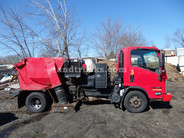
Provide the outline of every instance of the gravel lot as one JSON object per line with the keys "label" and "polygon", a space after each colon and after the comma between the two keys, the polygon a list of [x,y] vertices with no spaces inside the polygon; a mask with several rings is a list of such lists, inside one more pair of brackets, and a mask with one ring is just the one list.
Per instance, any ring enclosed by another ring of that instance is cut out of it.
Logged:
{"label": "gravel lot", "polygon": [[173,97],[169,105],[160,103],[153,103],[150,107],[146,112],[137,114],[131,113],[117,109],[113,105],[106,102],[86,104],[82,104],[79,111],[75,113],[53,113],[31,114],[25,109],[27,108],[17,109],[17,99],[9,100],[7,92],[0,91],[0,100],[1,104],[0,111],[0,137],[38,137],[42,138],[47,137],[92,137],[96,138],[101,137],[117,137],[115,138],[124,137],[179,137],[183,138],[184,136],[184,94],[184,82],[168,82],[168,91],[172,93]]}

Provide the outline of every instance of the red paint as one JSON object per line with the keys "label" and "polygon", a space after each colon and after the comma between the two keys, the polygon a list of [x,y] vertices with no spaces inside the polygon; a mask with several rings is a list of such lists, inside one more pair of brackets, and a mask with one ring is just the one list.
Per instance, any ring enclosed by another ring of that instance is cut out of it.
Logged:
{"label": "red paint", "polygon": [[65,60],[65,58],[58,57],[56,58],[28,58],[24,59],[19,63],[15,64],[14,66],[17,70],[18,77],[20,85],[20,88],[23,90],[40,90],[49,89],[57,86],[62,84],[62,83],[58,75],[58,71],[60,71],[62,67]]}
{"label": "red paint", "polygon": [[166,95],[166,92],[163,96],[163,101],[166,102],[171,100],[172,96],[170,93],[167,93]]}
{"label": "red paint", "polygon": [[[124,69],[123,78],[123,85],[126,86],[133,86],[140,87],[146,91],[150,99],[157,99],[161,98],[167,101],[171,99],[172,95],[168,94],[166,94],[166,82],[167,74],[165,73],[162,77],[162,81],[161,81],[158,79],[160,74],[158,74],[149,70],[139,67],[131,66],[131,50],[135,50],[138,48],[155,49],[159,50],[155,47],[127,47],[123,49],[122,48],[123,56],[123,65]],[[157,88],[161,89],[161,95],[157,95],[156,96],[155,91],[152,90],[153,88]],[[119,55],[118,58],[117,62],[115,66],[117,71],[119,70],[118,65],[119,67]],[[134,75],[134,82],[131,82],[130,80],[130,76],[133,75]],[[160,59],[160,55],[157,51],[157,53]],[[161,68],[160,68],[161,70],[163,69]]]}
{"label": "red paint", "polygon": [[82,64],[83,68],[86,69],[87,69],[87,68],[86,64]]}

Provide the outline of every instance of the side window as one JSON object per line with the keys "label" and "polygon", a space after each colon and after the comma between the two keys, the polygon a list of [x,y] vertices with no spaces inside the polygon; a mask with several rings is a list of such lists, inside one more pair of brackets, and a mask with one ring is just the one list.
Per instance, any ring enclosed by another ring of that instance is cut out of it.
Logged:
{"label": "side window", "polygon": [[143,67],[143,63],[144,63],[142,56],[142,50],[132,50],[131,53],[131,66],[142,67]]}
{"label": "side window", "polygon": [[142,60],[140,56],[141,55],[132,55],[131,58],[131,64],[132,66],[141,67],[142,65]]}
{"label": "side window", "polygon": [[134,66],[144,68],[148,70],[152,71],[159,74],[160,72],[159,60],[157,52],[153,51],[145,50],[132,50],[131,53],[131,66]]}

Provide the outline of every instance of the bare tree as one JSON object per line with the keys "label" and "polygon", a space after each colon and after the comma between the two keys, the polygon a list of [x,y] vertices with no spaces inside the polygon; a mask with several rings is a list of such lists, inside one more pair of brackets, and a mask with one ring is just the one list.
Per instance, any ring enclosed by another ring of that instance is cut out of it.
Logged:
{"label": "bare tree", "polygon": [[0,58],[0,64],[14,64],[19,62],[20,61],[20,57],[17,55],[7,55],[9,56],[1,57]]}
{"label": "bare tree", "polygon": [[184,47],[184,30],[180,29],[179,29],[175,32],[174,33],[173,42],[177,44],[182,47]]}
{"label": "bare tree", "polygon": [[101,22],[100,26],[98,27],[97,28],[94,34],[93,33],[94,39],[91,41],[93,41],[93,45],[98,52],[100,56],[106,58],[106,59],[115,58],[119,50],[123,48],[123,47],[132,46],[143,46],[147,44],[145,39],[142,34],[142,32],[138,29],[132,29],[132,26],[124,27],[123,26],[119,19],[113,20],[109,18],[105,22]]}
{"label": "bare tree", "polygon": [[57,35],[53,32],[49,31],[46,28],[46,33],[49,32],[50,32],[45,38],[41,38],[40,35],[35,32],[33,32],[39,40],[39,44],[41,45],[39,49],[40,53],[39,56],[48,57],[64,56],[64,52],[61,42],[62,44],[62,39],[61,41],[60,37],[56,36]]}
{"label": "bare tree", "polygon": [[118,20],[113,21],[109,18],[106,22],[101,22],[100,26],[98,27],[97,28],[94,34],[93,33],[94,39],[91,41],[93,41],[93,45],[98,52],[101,57],[104,57],[108,59],[111,58],[115,58],[117,52],[118,52],[120,45],[120,40],[121,36],[122,26],[121,22]]}
{"label": "bare tree", "polygon": [[34,33],[38,38],[42,44],[43,44],[54,51],[58,52],[60,56],[64,56],[67,58],[69,58],[69,47],[72,46],[77,45],[73,42],[75,42],[77,38],[77,29],[78,25],[75,20],[75,15],[68,9],[67,5],[66,0],[59,0],[55,1],[47,0],[35,0],[33,1],[32,1],[38,12],[40,16],[46,20],[42,22],[44,26],[48,31],[49,33],[51,32],[55,37],[54,42],[56,47],[50,46],[48,43],[49,40],[49,44],[51,40],[46,39],[42,39],[40,36],[35,33]]}
{"label": "bare tree", "polygon": [[[81,33],[77,35],[80,36],[76,39],[75,40],[73,43],[73,47],[71,47],[70,52],[72,54],[80,59],[85,56],[85,58],[88,54],[88,47],[89,49],[88,45],[85,44],[85,43],[87,39],[86,35],[86,31],[82,31],[84,32],[79,32]],[[82,34],[84,35],[81,35]]]}
{"label": "bare tree", "polygon": [[[39,49],[40,53],[39,56],[44,57],[54,57],[58,56],[59,52],[62,52],[57,50],[58,46],[56,44],[57,41],[58,45],[60,45],[59,41],[56,36],[56,39],[53,33],[50,33],[48,37],[47,35],[47,39],[44,40],[44,44],[45,43],[43,47],[42,45]],[[61,56],[65,55],[63,54],[65,53],[61,53]]]}
{"label": "bare tree", "polygon": [[121,33],[120,43],[121,47],[134,46],[143,46],[147,45],[147,42],[144,37],[140,29],[139,28],[135,28],[135,30],[131,25],[129,26],[124,28],[122,34]]}
{"label": "bare tree", "polygon": [[1,57],[0,58],[0,65],[7,64],[6,62],[7,62],[5,58]]}
{"label": "bare tree", "polygon": [[166,35],[165,38],[165,48],[167,48],[167,49],[171,47],[172,43],[172,38],[168,35]]}
{"label": "bare tree", "polygon": [[58,53],[55,51],[47,47],[42,48],[40,49],[40,53],[39,56],[44,57],[55,57]]}
{"label": "bare tree", "polygon": [[0,43],[2,46],[7,48],[13,51],[21,58],[29,57],[33,57],[34,55],[31,50],[33,45],[32,41],[33,37],[31,37],[31,34],[27,31],[28,29],[25,24],[23,19],[22,16],[15,11],[11,8],[10,7],[6,9],[4,8],[0,5],[0,23],[2,26],[0,33]]}

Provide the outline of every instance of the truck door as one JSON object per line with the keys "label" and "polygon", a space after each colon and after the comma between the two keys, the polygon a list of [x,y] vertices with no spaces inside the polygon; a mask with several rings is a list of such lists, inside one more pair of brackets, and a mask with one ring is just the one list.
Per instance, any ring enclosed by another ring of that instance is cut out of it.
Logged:
{"label": "truck door", "polygon": [[158,53],[157,51],[147,49],[147,50],[138,49],[136,50],[131,50],[131,59],[130,74],[130,85],[143,88],[147,93],[151,99],[163,98],[162,97],[163,92],[164,94],[165,88],[165,80],[163,79],[159,79],[159,78],[161,71]]}

